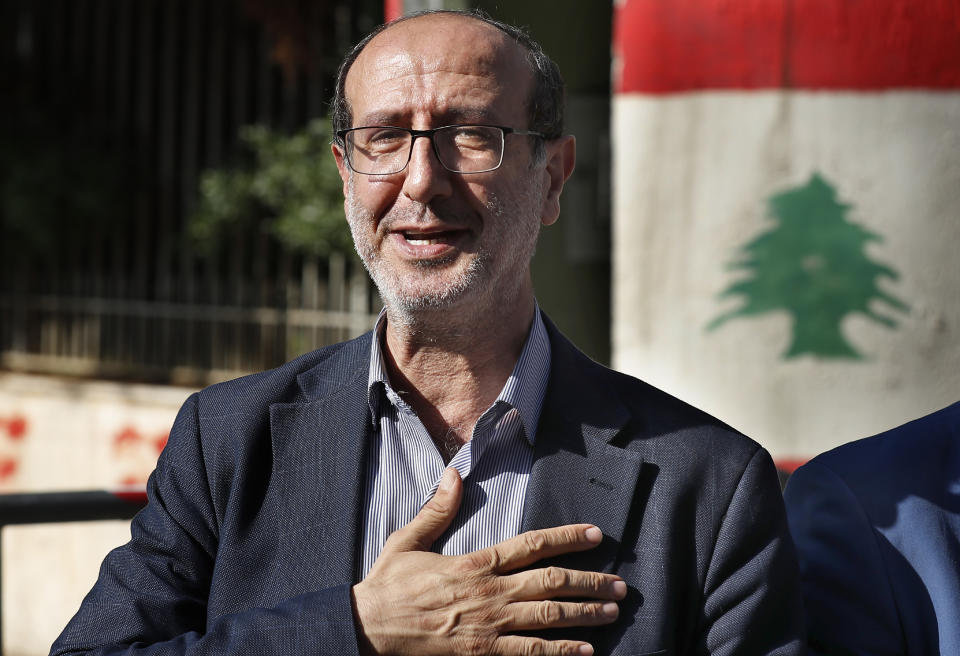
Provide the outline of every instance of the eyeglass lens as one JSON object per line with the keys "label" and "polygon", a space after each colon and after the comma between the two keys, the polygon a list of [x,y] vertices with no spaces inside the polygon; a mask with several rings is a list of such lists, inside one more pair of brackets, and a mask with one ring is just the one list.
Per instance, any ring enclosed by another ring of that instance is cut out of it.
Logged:
{"label": "eyeglass lens", "polygon": [[[441,127],[431,134],[434,150],[441,164],[451,172],[474,173],[489,171],[498,168],[502,158],[504,138],[503,131],[497,127],[473,125]],[[358,173],[384,175],[396,173],[404,169],[410,157],[414,140],[411,132],[403,129],[377,126],[354,129],[347,133],[346,142],[350,166]]]}

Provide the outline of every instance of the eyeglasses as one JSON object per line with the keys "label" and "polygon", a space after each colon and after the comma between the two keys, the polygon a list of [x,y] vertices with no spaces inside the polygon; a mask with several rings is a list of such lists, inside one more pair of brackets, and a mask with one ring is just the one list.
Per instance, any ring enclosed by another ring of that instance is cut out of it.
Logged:
{"label": "eyeglasses", "polygon": [[424,137],[430,140],[438,160],[447,171],[464,174],[488,172],[497,169],[502,163],[506,134],[546,138],[542,133],[489,125],[463,125],[459,124],[425,130],[419,130],[390,126],[366,126],[337,131],[335,135],[344,141],[347,165],[357,173],[368,175],[391,175],[401,171],[408,165],[416,137]]}

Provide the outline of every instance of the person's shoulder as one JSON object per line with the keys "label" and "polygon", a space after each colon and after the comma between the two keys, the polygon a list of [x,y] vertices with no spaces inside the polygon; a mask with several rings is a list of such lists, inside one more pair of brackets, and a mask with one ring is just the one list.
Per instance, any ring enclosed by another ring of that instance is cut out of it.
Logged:
{"label": "person's shoulder", "polygon": [[351,340],[326,346],[304,354],[276,368],[217,383],[205,388],[198,393],[197,399],[199,415],[206,416],[239,413],[253,413],[265,411],[271,404],[302,401],[323,388],[337,389],[359,376],[368,374],[370,339],[369,332]]}
{"label": "person's shoulder", "polygon": [[855,488],[862,484],[872,486],[879,480],[885,480],[887,485],[901,479],[914,482],[926,478],[931,464],[955,462],[960,451],[960,401],[945,408],[873,436],[851,441],[820,454],[798,470],[803,475],[817,468],[824,468],[845,481],[848,486]]}
{"label": "person's shoulder", "polygon": [[596,362],[580,351],[552,325],[548,324],[554,356],[553,365],[565,369],[563,379],[581,391],[589,389],[593,398],[603,399],[606,406],[624,408],[628,417],[617,443],[625,448],[646,451],[653,449],[667,449],[677,454],[686,453],[699,460],[724,462],[749,460],[762,448],[758,443],[714,416],[669,393],[631,375],[614,370]]}

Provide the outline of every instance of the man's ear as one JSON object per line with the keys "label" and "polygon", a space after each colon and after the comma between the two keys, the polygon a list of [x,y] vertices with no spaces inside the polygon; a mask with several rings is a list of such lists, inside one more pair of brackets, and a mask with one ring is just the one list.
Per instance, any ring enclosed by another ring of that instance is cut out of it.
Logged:
{"label": "man's ear", "polygon": [[541,211],[541,222],[545,225],[551,225],[559,218],[560,206],[559,200],[564,184],[573,172],[575,166],[576,150],[575,136],[569,135],[550,140],[546,144],[546,172],[549,183]]}
{"label": "man's ear", "polygon": [[339,174],[341,178],[343,187],[342,190],[345,199],[348,191],[347,185],[349,176],[349,171],[345,159],[343,149],[335,143],[330,146],[335,159]]}

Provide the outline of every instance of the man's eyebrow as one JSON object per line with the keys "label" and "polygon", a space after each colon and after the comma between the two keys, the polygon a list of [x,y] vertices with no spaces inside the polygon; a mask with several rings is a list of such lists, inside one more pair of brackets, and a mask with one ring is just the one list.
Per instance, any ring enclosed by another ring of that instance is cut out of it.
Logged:
{"label": "man's eyebrow", "polygon": [[383,125],[402,126],[400,115],[394,112],[373,112],[375,113],[365,114],[354,121],[354,126],[357,127],[379,125]]}
{"label": "man's eyebrow", "polygon": [[492,113],[486,108],[455,108],[444,113],[444,119],[449,123],[490,123],[495,122],[492,118]]}
{"label": "man's eyebrow", "polygon": [[[493,124],[497,122],[489,109],[480,107],[471,108],[467,107],[449,109],[436,116],[434,122],[435,127],[454,124]],[[354,127],[381,125],[389,126],[406,127],[411,123],[408,117],[398,112],[382,111],[375,111],[356,118],[354,122]]]}

